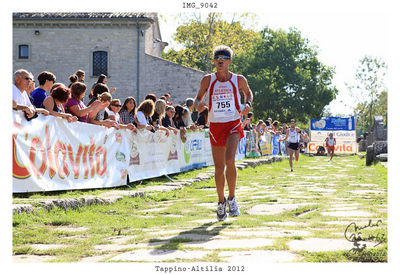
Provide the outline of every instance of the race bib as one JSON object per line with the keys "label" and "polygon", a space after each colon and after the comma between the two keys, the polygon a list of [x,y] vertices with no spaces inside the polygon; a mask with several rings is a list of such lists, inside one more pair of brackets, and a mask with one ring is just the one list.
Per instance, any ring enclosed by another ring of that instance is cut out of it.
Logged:
{"label": "race bib", "polygon": [[232,113],[233,115],[235,110],[233,94],[223,94],[221,95],[213,95],[212,98],[212,103],[214,115],[214,117],[219,119],[232,117]]}

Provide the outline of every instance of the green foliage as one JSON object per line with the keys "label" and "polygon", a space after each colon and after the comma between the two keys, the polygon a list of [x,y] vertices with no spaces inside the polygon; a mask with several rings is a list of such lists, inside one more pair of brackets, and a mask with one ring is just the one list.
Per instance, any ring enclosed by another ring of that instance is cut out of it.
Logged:
{"label": "green foliage", "polygon": [[255,40],[252,48],[235,58],[232,70],[245,75],[254,94],[254,102],[253,107],[256,118],[264,119],[269,116],[282,122],[286,122],[293,118],[301,122],[305,122],[311,118],[317,118],[322,116],[324,107],[328,105],[335,97],[338,91],[332,84],[332,80],[334,73],[333,69],[322,64],[317,58],[316,48],[309,45],[309,41],[301,36],[300,32],[292,27],[288,32],[281,30],[273,30],[267,27],[261,31],[261,37]]}
{"label": "green foliage", "polygon": [[346,84],[356,102],[356,105],[354,109],[357,119],[357,134],[359,135],[366,132],[371,132],[373,128],[373,124],[374,116],[383,116],[385,125],[386,125],[387,113],[387,99],[388,95],[385,83],[385,79],[387,68],[386,63],[381,59],[369,56],[366,56],[360,60],[360,63],[356,70],[355,80],[355,84]]}
{"label": "green foliage", "polygon": [[187,22],[178,27],[174,36],[174,40],[179,43],[182,48],[181,50],[170,49],[167,53],[163,53],[162,57],[177,63],[204,71],[210,72],[214,69],[212,50],[219,45],[225,45],[231,47],[234,53],[238,55],[251,47],[252,41],[258,34],[252,30],[245,29],[240,21],[233,21],[230,23],[221,19],[221,13],[209,13],[205,21],[203,23],[200,18],[192,18]]}

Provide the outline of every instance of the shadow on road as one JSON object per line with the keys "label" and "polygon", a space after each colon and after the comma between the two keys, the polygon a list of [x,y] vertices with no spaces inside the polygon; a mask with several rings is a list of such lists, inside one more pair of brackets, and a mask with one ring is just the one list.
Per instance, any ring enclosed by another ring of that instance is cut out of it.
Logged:
{"label": "shadow on road", "polygon": [[[178,249],[180,244],[195,241],[207,242],[212,240],[214,237],[219,235],[220,231],[229,226],[232,225],[232,222],[224,222],[220,225],[213,228],[209,230],[210,227],[220,222],[217,221],[213,222],[206,223],[197,227],[186,230],[181,232],[177,235],[166,239],[161,239],[168,242],[166,243],[156,249],[153,250],[151,254],[157,254],[155,250],[167,250],[164,252],[170,251],[171,253]],[[191,234],[201,235],[201,239],[192,238]],[[153,242],[160,241],[160,239],[155,238],[148,241]]]}

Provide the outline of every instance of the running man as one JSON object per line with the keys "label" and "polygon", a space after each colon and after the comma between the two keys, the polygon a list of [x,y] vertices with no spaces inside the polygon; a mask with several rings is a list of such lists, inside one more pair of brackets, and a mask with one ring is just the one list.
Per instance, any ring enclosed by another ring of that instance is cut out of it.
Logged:
{"label": "running man", "polygon": [[[230,217],[240,215],[240,211],[236,201],[235,193],[237,173],[235,163],[235,156],[239,141],[245,135],[241,123],[241,115],[245,115],[250,112],[252,105],[253,95],[244,76],[235,74],[229,71],[229,66],[232,61],[233,50],[226,46],[219,46],[214,49],[214,62],[217,72],[204,76],[201,81],[200,88],[195,100],[194,104],[199,113],[204,110],[207,104],[202,102],[207,92],[210,125],[209,129],[213,160],[215,167],[215,180],[218,197],[217,217],[220,222],[227,218],[226,205],[228,203]],[[224,194],[225,178],[229,188],[229,195],[227,201]],[[240,92],[244,94],[245,105],[240,103]]]}
{"label": "running man", "polygon": [[333,136],[333,133],[330,133],[328,137],[325,140],[327,150],[329,155],[330,155],[330,160],[328,161],[332,161],[333,155],[334,157],[334,152],[336,144],[336,140]]}
{"label": "running man", "polygon": [[291,170],[292,173],[293,171],[293,152],[295,155],[295,159],[297,162],[299,158],[300,148],[300,137],[301,135],[304,139],[304,136],[301,130],[297,126],[296,128],[296,123],[294,119],[291,119],[290,125],[291,126],[287,129],[285,138],[283,139],[278,140],[279,142],[288,140],[289,144],[288,143],[289,155],[289,162]]}

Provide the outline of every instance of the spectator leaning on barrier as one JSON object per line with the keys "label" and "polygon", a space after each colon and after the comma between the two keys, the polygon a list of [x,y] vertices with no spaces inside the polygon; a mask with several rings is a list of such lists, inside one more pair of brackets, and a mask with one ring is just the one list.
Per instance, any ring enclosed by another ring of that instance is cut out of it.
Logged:
{"label": "spectator leaning on barrier", "polygon": [[165,116],[165,112],[166,104],[164,100],[160,100],[160,99],[155,102],[154,114],[151,118],[151,123],[153,127],[155,127],[156,130],[161,130],[165,132],[168,137],[169,134],[169,130],[165,127],[162,126],[162,120]]}
{"label": "spectator leaning on barrier", "polygon": [[177,130],[174,123],[173,119],[175,115],[175,108],[172,106],[166,106],[166,115],[163,119],[162,117],[162,126],[174,132],[174,134],[177,134],[178,131]]}
{"label": "spectator leaning on barrier", "polygon": [[199,113],[198,119],[197,120],[196,125],[204,129],[209,128],[208,113],[208,107],[205,107],[203,111]]}
{"label": "spectator leaning on barrier", "polygon": [[141,130],[144,129],[151,131],[155,131],[153,126],[148,124],[147,118],[149,118],[153,115],[154,111],[154,102],[150,99],[145,99],[139,106],[137,110],[137,128]]}
{"label": "spectator leaning on barrier", "polygon": [[33,76],[27,70],[21,69],[14,72],[13,96],[12,98],[13,102],[13,109],[18,110],[22,110],[26,113],[26,118],[29,119],[36,117],[38,112],[39,113],[44,115],[48,115],[50,113],[46,110],[41,108],[36,108],[31,102],[29,98],[28,92],[32,90],[33,80]]}
{"label": "spectator leaning on barrier", "polygon": [[136,127],[131,123],[127,124],[123,124],[121,121],[119,112],[122,106],[120,100],[118,99],[112,99],[109,106],[109,119],[117,122],[118,123],[118,127],[122,129],[127,129],[131,130],[136,131]]}
{"label": "spectator leaning on barrier", "polygon": [[122,107],[120,111],[119,111],[121,123],[124,124],[132,124],[136,126],[137,126],[136,109],[136,101],[133,97],[129,97],[127,98],[126,98]]}
{"label": "spectator leaning on barrier", "polygon": [[79,119],[75,116],[73,116],[69,113],[65,113],[64,105],[65,105],[70,97],[70,90],[66,87],[63,85],[59,85],[58,87],[54,88],[49,96],[43,101],[43,105],[45,109],[49,111],[50,115],[63,118],[67,120],[69,122],[75,122]]}
{"label": "spectator leaning on barrier", "polygon": [[108,92],[104,92],[98,96],[98,101],[99,99],[101,103],[92,111],[88,114],[88,123],[104,126],[108,128],[113,127],[114,127],[118,128],[118,124],[114,121],[109,119],[109,111],[107,108],[110,104],[112,97],[110,93]]}
{"label": "spectator leaning on barrier", "polygon": [[155,107],[153,116],[151,118],[151,125],[155,127],[162,126],[162,122],[161,121],[164,116],[165,116],[165,112],[166,104],[164,100],[162,100],[158,99],[155,103]]}
{"label": "spectator leaning on barrier", "polygon": [[187,98],[185,102],[184,109],[186,109],[188,113],[189,114],[182,117],[182,118],[186,128],[191,128],[189,129],[193,130],[197,129],[197,127],[194,123],[191,117],[194,109],[194,99],[192,98]]}
{"label": "spectator leaning on barrier", "polygon": [[36,107],[38,108],[42,108],[43,101],[45,100],[46,96],[46,91],[49,91],[54,83],[55,83],[56,78],[54,74],[45,70],[38,75],[39,87],[32,91],[31,96],[33,100],[32,104]]}
{"label": "spectator leaning on barrier", "polygon": [[177,105],[176,107],[175,105],[175,113],[174,122],[175,126],[177,129],[186,130],[186,127],[184,121],[185,117],[189,115],[189,111],[182,106],[181,105]]}
{"label": "spectator leaning on barrier", "polygon": [[71,96],[68,100],[67,104],[66,105],[66,111],[71,114],[77,116],[79,121],[82,122],[88,122],[88,114],[96,108],[100,103],[100,101],[96,100],[88,107],[83,103],[82,99],[84,98],[86,89],[86,85],[80,82],[76,82],[71,85],[70,92],[71,90]]}

